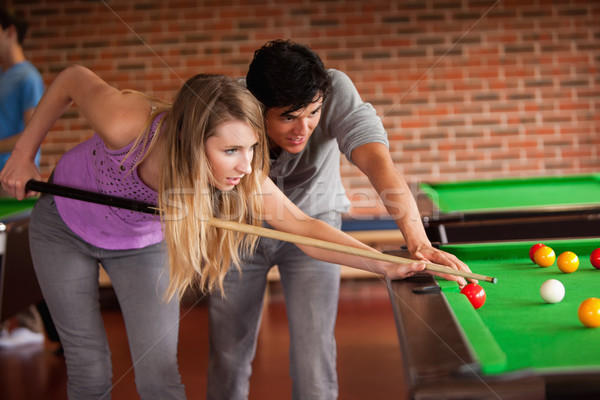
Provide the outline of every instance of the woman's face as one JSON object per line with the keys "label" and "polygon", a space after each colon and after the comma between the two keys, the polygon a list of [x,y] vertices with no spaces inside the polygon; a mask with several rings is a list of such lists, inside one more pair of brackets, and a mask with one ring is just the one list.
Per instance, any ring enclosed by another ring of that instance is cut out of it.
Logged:
{"label": "woman's face", "polygon": [[215,134],[206,140],[205,149],[207,158],[211,166],[215,181],[213,183],[216,188],[223,191],[232,190],[240,181],[242,177],[251,173],[252,169],[251,165],[254,154],[254,149],[257,142],[257,136],[255,131],[247,124],[240,121],[232,120],[220,124],[216,129]]}

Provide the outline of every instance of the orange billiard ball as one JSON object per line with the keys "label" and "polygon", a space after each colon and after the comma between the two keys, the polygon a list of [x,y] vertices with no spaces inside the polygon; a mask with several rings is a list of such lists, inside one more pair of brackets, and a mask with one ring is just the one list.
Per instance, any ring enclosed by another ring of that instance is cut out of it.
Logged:
{"label": "orange billiard ball", "polygon": [[555,253],[553,249],[547,246],[542,246],[535,251],[534,255],[534,259],[535,263],[541,267],[548,267],[554,264],[556,258]]}
{"label": "orange billiard ball", "polygon": [[578,316],[582,324],[588,327],[593,328],[600,327],[600,298],[588,298],[581,303],[578,309]]}
{"label": "orange billiard ball", "polygon": [[570,251],[567,251],[560,254],[557,259],[557,265],[560,270],[564,273],[570,273],[574,272],[578,269],[579,263],[578,256],[574,253]]}

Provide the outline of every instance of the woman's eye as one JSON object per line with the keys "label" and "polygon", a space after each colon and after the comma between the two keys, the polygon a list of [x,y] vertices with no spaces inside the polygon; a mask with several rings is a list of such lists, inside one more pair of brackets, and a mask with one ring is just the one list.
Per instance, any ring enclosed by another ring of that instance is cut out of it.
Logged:
{"label": "woman's eye", "polygon": [[225,150],[225,153],[229,155],[233,155],[237,150],[238,149],[227,149],[229,150]]}

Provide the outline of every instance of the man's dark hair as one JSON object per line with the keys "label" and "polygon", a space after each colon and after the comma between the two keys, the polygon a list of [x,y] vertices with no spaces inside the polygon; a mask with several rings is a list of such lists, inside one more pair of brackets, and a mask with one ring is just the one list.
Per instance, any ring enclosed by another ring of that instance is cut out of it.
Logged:
{"label": "man's dark hair", "polygon": [[275,40],[267,43],[255,52],[246,77],[246,83],[248,88],[261,103],[268,109],[275,107],[287,107],[286,112],[293,112],[304,108],[315,101],[315,96],[325,99],[331,90],[331,80],[319,56],[308,47],[288,40]]}
{"label": "man's dark hair", "polygon": [[18,43],[22,45],[28,28],[28,24],[26,20],[22,17],[11,11],[3,9],[0,9],[0,23],[3,30],[7,29],[11,26],[15,26],[17,37]]}

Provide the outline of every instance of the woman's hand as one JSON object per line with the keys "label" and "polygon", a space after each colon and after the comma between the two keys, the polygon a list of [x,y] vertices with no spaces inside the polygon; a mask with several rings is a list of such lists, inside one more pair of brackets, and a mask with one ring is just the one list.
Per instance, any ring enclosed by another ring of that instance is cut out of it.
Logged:
{"label": "woman's hand", "polygon": [[422,262],[416,261],[413,263],[385,263],[389,265],[384,267],[386,277],[393,280],[404,279],[424,271],[427,266]]}
{"label": "woman's hand", "polygon": [[9,195],[14,197],[19,200],[35,195],[35,192],[26,192],[25,187],[26,183],[31,179],[39,180],[41,177],[40,173],[32,158],[23,154],[16,147],[11,154],[0,174],[0,182],[3,188]]}

